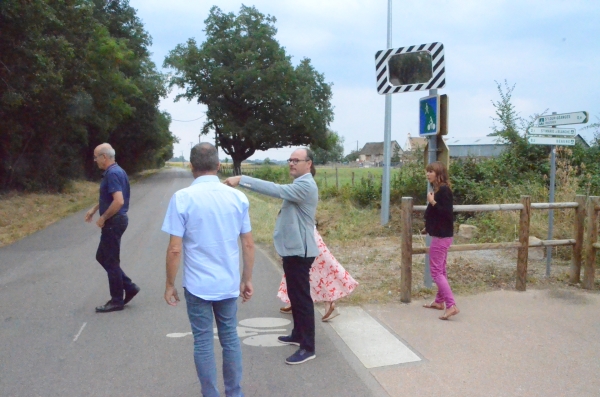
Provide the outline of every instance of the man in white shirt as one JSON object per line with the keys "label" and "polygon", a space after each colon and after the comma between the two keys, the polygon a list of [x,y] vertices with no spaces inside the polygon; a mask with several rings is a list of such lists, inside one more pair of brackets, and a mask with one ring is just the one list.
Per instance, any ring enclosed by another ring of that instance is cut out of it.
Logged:
{"label": "man in white shirt", "polygon": [[[254,261],[254,247],[248,210],[249,202],[243,193],[221,184],[216,174],[220,166],[216,148],[208,143],[200,143],[191,150],[190,160],[194,181],[191,186],[178,191],[172,197],[161,229],[170,234],[166,263],[167,275],[164,298],[169,305],[175,306],[180,299],[174,284],[182,254],[184,263],[183,284],[188,313],[194,337],[194,359],[203,397],[219,397],[214,351],[213,312],[223,353],[223,373],[226,395],[233,397],[244,396],[241,389],[242,367],[241,345],[237,333],[237,297],[241,296],[244,302],[250,299],[253,293],[252,272]],[[241,241],[243,270],[240,281],[238,237]]]}

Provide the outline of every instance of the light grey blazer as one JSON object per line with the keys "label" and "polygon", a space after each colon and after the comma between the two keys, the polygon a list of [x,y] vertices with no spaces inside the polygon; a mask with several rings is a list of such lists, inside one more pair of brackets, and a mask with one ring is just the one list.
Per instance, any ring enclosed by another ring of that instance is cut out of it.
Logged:
{"label": "light grey blazer", "polygon": [[280,256],[289,256],[314,257],[318,256],[319,252],[314,235],[315,218],[318,201],[318,188],[311,174],[307,173],[295,179],[292,184],[281,185],[246,176],[241,176],[240,186],[256,192],[284,200],[277,218],[273,237],[275,249]]}

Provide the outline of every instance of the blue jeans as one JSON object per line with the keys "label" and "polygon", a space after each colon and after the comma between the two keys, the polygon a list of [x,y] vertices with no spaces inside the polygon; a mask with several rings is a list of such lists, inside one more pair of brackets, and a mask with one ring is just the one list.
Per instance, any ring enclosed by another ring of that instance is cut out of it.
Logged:
{"label": "blue jeans", "polygon": [[223,362],[223,373],[226,397],[244,397],[241,389],[242,369],[242,358],[240,340],[237,333],[237,298],[232,298],[219,301],[209,301],[199,298],[185,290],[185,296],[188,314],[194,338],[194,359],[203,397],[218,397],[216,364],[214,354],[213,313],[216,321],[220,343],[222,348]]}

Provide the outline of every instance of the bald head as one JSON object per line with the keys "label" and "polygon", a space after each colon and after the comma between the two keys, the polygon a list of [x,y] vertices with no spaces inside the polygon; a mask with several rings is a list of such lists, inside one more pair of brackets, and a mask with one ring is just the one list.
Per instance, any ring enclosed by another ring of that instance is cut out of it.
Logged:
{"label": "bald head", "polygon": [[94,151],[94,160],[97,164],[99,168],[104,170],[115,162],[115,151],[110,144],[104,143],[97,146]]}
{"label": "bald head", "polygon": [[115,158],[115,151],[112,146],[108,143],[103,143],[99,145],[95,149],[94,153],[99,155],[100,154],[104,154],[109,158],[114,160]]}

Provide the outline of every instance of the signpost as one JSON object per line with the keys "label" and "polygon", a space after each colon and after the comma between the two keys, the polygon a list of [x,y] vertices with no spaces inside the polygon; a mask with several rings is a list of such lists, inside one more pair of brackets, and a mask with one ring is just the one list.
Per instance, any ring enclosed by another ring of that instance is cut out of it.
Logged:
{"label": "signpost", "polygon": [[[555,128],[556,125],[582,124],[588,122],[589,118],[588,112],[584,111],[577,112],[558,114],[554,111],[552,115],[540,116],[536,119],[538,127],[531,127],[528,132],[528,141],[530,144],[543,145],[551,145],[551,166],[549,203],[554,203],[556,164],[556,145],[571,146],[575,146],[576,129]],[[547,252],[546,277],[550,276],[552,252],[552,247],[547,247]],[[553,210],[549,209],[549,219],[548,240],[553,239]],[[543,128],[551,125],[552,128]]]}
{"label": "signpost", "polygon": [[583,124],[588,122],[589,118],[588,112],[584,111],[569,113],[559,114],[555,114],[544,116],[540,116],[537,118],[538,126],[542,127],[545,126],[570,125],[571,124]]}
{"label": "signpost", "polygon": [[541,135],[562,136],[576,136],[576,129],[554,128],[534,127],[529,128],[529,135]]}
{"label": "signpost", "polygon": [[440,101],[438,95],[433,95],[419,99],[419,136],[437,135],[440,129],[440,122],[439,118],[440,114]]}
{"label": "signpost", "polygon": [[529,136],[527,141],[531,144],[544,145],[556,145],[575,146],[575,138],[551,137],[533,136]]}

